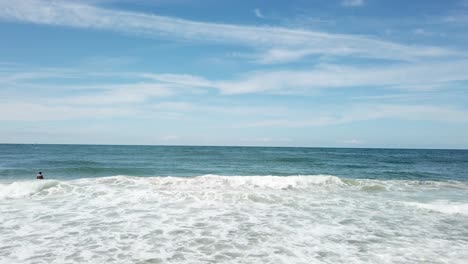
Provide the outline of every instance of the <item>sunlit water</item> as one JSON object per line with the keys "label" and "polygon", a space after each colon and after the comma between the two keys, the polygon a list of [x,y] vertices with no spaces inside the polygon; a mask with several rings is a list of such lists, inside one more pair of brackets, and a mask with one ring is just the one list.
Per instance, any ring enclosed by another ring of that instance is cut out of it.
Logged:
{"label": "sunlit water", "polygon": [[[0,145],[0,263],[465,263],[468,258],[468,183],[466,179],[467,153],[463,151],[432,151],[236,148],[211,148],[155,147],[57,146]],[[47,180],[31,180],[38,169],[45,171]],[[127,176],[109,176],[118,167],[127,169]],[[42,156],[29,155],[27,148],[38,148]],[[153,170],[162,175],[173,175],[178,177],[147,176]],[[197,176],[209,170],[216,174]],[[282,176],[267,176],[275,171]],[[124,152],[136,153],[142,147],[140,156]],[[292,172],[288,177],[282,174],[287,170]],[[172,149],[164,154],[160,148]],[[189,176],[190,165],[194,172]],[[70,171],[68,175],[59,171]]]}

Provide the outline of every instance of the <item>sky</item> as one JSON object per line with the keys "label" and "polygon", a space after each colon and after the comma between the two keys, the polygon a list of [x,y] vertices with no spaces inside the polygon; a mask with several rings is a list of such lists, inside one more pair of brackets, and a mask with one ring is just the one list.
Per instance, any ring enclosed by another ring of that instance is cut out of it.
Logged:
{"label": "sky", "polygon": [[468,149],[468,0],[292,0],[288,1],[256,0],[245,1],[191,0],[79,0],[75,1],[23,0],[0,0],[0,143],[195,145],[334,147],[443,148]]}

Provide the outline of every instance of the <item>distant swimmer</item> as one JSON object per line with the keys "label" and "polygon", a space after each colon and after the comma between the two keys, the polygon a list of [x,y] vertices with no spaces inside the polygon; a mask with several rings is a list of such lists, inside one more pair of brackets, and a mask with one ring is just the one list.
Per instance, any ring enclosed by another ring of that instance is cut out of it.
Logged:
{"label": "distant swimmer", "polygon": [[42,173],[43,172],[39,172],[36,177],[36,179],[40,179],[40,180],[44,179],[44,177]]}

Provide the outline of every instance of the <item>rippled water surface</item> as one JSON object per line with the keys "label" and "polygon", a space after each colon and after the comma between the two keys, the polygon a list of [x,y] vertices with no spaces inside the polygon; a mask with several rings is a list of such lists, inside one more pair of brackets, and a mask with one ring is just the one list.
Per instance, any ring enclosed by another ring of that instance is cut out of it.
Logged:
{"label": "rippled water surface", "polygon": [[[435,150],[392,150],[182,147],[0,145],[0,263],[465,263],[468,258],[468,208],[467,153],[463,151]],[[37,170],[44,170],[47,180],[32,180]]]}

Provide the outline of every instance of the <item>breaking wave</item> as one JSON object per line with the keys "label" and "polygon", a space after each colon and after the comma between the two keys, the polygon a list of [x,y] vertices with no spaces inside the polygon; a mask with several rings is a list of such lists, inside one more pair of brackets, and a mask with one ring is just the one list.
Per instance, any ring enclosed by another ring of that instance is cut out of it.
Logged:
{"label": "breaking wave", "polygon": [[30,196],[34,194],[38,193],[44,190],[57,186],[60,182],[55,180],[35,180],[33,181],[24,181],[14,182],[10,184],[0,184],[0,199],[11,198],[20,198]]}
{"label": "breaking wave", "polygon": [[404,203],[407,205],[416,207],[424,210],[441,213],[446,214],[450,214],[454,215],[458,214],[463,215],[468,215],[468,203],[456,203],[444,200],[441,200],[430,203],[410,202],[408,202]]}
{"label": "breaking wave", "polygon": [[90,189],[87,191],[92,191],[98,186],[109,189],[150,189],[156,191],[185,191],[235,189],[243,190],[252,189],[270,189],[275,190],[298,189],[302,189],[314,187],[337,187],[347,185],[339,177],[328,175],[294,176],[231,176],[207,175],[192,177],[141,177],[117,175],[116,176],[93,178],[85,178],[67,181],[45,180],[20,181],[7,184],[0,184],[0,199],[23,198],[43,193],[48,194],[57,191]]}
{"label": "breaking wave", "polygon": [[26,181],[0,184],[0,246],[0,263],[43,263],[287,263],[424,263],[418,260],[440,260],[434,263],[466,263],[467,256],[466,223],[468,219],[468,185],[462,182],[350,179],[329,175],[283,176],[231,176],[207,175],[192,177],[138,177],[121,175],[96,178],[84,178],[66,181],[46,180]]}
{"label": "breaking wave", "polygon": [[0,182],[0,199],[23,198],[38,194],[47,194],[62,191],[89,189],[93,191],[97,185],[107,189],[130,189],[135,190],[142,189],[156,191],[181,191],[254,190],[258,189],[271,190],[303,190],[310,189],[327,191],[342,188],[352,189],[370,193],[389,191],[414,190],[447,188],[462,189],[468,189],[468,184],[464,182],[406,181],[402,180],[388,180],[350,179],[329,175],[307,175],[285,176],[224,176],[212,174],[192,177],[176,177],[166,176],[142,177],[119,175],[115,176],[92,178],[84,178],[66,181],[46,180],[19,181],[7,184]]}

